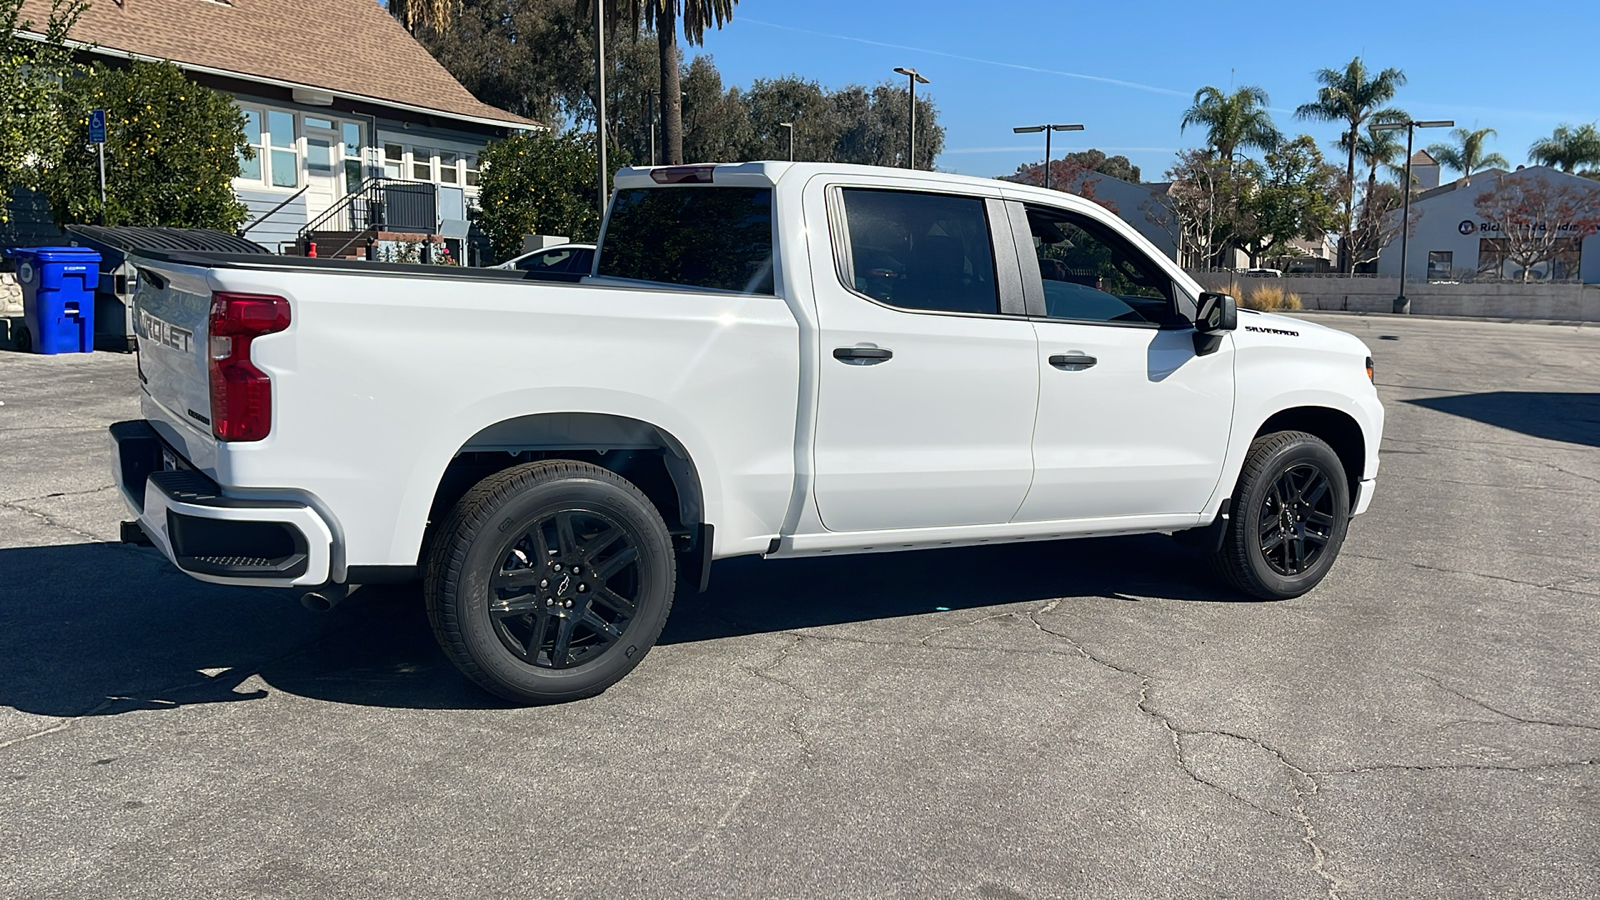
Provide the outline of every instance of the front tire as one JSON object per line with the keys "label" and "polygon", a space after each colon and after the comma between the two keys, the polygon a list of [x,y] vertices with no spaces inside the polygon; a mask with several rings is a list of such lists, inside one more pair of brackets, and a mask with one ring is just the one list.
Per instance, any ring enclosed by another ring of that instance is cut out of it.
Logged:
{"label": "front tire", "polygon": [[438,642],[460,671],[481,687],[503,698],[522,703],[562,702],[596,695],[622,678],[639,663],[658,638],[672,605],[676,576],[671,537],[658,511],[636,487],[611,471],[576,461],[548,460],[517,466],[495,474],[471,488],[441,525],[429,557],[424,588],[429,617]]}
{"label": "front tire", "polygon": [[1252,443],[1235,489],[1221,546],[1212,559],[1218,575],[1244,593],[1263,599],[1276,600],[1297,597],[1314,588],[1326,575],[1338,555],[1348,528],[1350,501],[1347,476],[1337,455],[1326,443],[1311,434],[1291,431],[1262,435]]}

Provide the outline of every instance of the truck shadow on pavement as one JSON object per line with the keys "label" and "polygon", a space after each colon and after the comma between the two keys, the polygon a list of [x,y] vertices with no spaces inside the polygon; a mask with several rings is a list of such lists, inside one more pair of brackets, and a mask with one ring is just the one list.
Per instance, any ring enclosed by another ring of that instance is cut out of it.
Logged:
{"label": "truck shadow on pavement", "polygon": [[[497,708],[505,705],[460,677],[437,647],[427,621],[418,585],[363,588],[331,613],[308,612],[288,591],[224,587],[197,582],[178,572],[152,550],[113,543],[0,549],[0,706],[48,716],[102,715],[261,699],[274,690],[331,702],[406,708]],[[677,644],[838,624],[1046,601],[1055,598],[1235,602],[1241,599],[1212,580],[1201,557],[1161,535],[799,560],[734,559],[717,563],[706,594],[681,593],[660,643]]]}
{"label": "truck shadow on pavement", "polygon": [[1544,439],[1591,446],[1600,446],[1600,393],[1495,391],[1490,392],[1408,400],[1407,403]]}

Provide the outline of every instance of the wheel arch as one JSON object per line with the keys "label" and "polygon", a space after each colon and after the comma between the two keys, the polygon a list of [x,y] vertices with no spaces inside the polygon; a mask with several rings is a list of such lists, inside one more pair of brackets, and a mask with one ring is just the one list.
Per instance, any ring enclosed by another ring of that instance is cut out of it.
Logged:
{"label": "wheel arch", "polygon": [[[666,429],[652,423],[620,415],[584,412],[554,412],[516,416],[481,428],[458,448],[438,481],[430,507],[429,521],[439,521],[470,487],[494,473],[535,459],[573,459],[592,463],[625,477],[644,493],[675,533],[692,532],[705,522],[705,495],[700,471],[682,441]],[[426,536],[421,554],[426,554]]]}
{"label": "wheel arch", "polygon": [[1317,437],[1329,445],[1338,457],[1345,472],[1352,506],[1356,503],[1367,457],[1366,438],[1358,421],[1347,412],[1326,406],[1302,405],[1277,411],[1267,418],[1257,430],[1252,440],[1271,433],[1286,431],[1301,431]]}

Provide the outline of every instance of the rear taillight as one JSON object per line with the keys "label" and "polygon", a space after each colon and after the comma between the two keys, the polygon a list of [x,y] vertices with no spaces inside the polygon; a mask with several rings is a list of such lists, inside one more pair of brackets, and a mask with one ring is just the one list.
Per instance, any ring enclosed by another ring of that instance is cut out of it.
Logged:
{"label": "rear taillight", "polygon": [[290,306],[285,298],[267,295],[218,292],[213,294],[209,320],[209,360],[211,423],[214,436],[221,441],[257,441],[266,437],[270,431],[272,410],[270,377],[252,364],[250,351],[253,338],[285,330],[290,325]]}

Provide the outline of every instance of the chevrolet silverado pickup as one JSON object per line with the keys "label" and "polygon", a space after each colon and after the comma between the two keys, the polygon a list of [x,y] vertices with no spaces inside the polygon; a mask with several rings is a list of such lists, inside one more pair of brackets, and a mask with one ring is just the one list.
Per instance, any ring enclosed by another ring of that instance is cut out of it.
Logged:
{"label": "chevrolet silverado pickup", "polygon": [[143,418],[112,426],[114,477],[136,521],[125,528],[198,580],[295,589],[328,606],[353,585],[421,581],[434,633],[453,662],[482,688],[519,702],[565,701],[601,692],[635,667],[658,637],[679,586],[704,588],[712,560],[745,555],[801,557],[1150,532],[1173,533],[1201,547],[1225,582],[1255,598],[1290,598],[1312,589],[1332,567],[1351,521],[1373,498],[1383,417],[1368,348],[1351,335],[1295,319],[1240,310],[1230,296],[1207,292],[1110,211],[1073,195],[995,180],[869,167],[763,162],[621,170],[590,274],[567,284],[522,273],[168,251],[139,253],[135,312]]}

